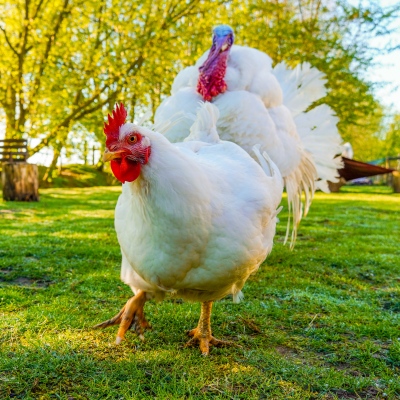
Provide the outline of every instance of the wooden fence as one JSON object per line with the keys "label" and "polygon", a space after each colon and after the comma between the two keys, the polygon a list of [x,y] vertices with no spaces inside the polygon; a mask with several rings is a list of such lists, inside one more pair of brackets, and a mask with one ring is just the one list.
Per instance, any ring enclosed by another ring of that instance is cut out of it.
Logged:
{"label": "wooden fence", "polygon": [[39,197],[38,188],[39,186],[37,165],[26,163],[29,156],[27,145],[27,140],[23,139],[4,139],[0,141],[0,162],[2,167],[1,176],[3,199],[6,201],[39,201]]}
{"label": "wooden fence", "polygon": [[0,162],[12,162],[10,163],[19,162],[26,162],[29,155],[27,148],[27,140],[23,139],[4,139],[0,141]]}

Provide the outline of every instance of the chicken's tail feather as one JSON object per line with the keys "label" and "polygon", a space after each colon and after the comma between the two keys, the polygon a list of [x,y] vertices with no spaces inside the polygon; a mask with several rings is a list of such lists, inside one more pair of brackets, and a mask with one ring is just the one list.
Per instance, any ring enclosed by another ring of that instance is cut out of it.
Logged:
{"label": "chicken's tail feather", "polygon": [[197,120],[196,119],[196,115],[182,111],[179,111],[171,116],[169,119],[163,120],[154,124],[153,123],[152,129],[162,134],[164,134],[174,127],[174,126],[179,124],[182,121],[189,119],[193,121]]}
{"label": "chicken's tail feather", "polygon": [[214,105],[208,102],[200,103],[200,106],[197,112],[196,119],[190,130],[190,135],[183,141],[191,141],[196,140],[205,142],[210,143],[218,143],[220,140],[217,130],[216,126],[219,116],[219,112],[218,108]]}
{"label": "chicken's tail feather", "polygon": [[275,170],[273,166],[274,165],[271,159],[267,153],[265,151],[261,156],[260,149],[260,144],[257,144],[252,147],[252,149],[258,160],[260,164],[267,176],[272,177],[275,175]]}

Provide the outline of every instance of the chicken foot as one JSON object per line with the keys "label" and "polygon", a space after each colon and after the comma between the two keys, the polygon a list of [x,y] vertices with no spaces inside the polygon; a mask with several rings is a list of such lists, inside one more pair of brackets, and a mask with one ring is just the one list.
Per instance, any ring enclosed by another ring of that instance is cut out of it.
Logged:
{"label": "chicken foot", "polygon": [[146,293],[140,290],[135,296],[131,297],[116,316],[93,327],[97,329],[119,324],[119,327],[116,339],[116,344],[120,344],[124,338],[125,334],[129,329],[135,331],[142,340],[144,339],[143,335],[144,329],[149,329],[152,327],[145,318],[143,309],[146,301]]}
{"label": "chicken foot", "polygon": [[192,337],[186,344],[186,346],[193,346],[199,344],[200,349],[203,355],[205,356],[209,354],[209,349],[211,345],[218,347],[233,345],[233,342],[218,340],[212,336],[210,319],[211,315],[211,311],[213,302],[211,301],[201,303],[201,313],[197,328],[188,331],[188,335]]}

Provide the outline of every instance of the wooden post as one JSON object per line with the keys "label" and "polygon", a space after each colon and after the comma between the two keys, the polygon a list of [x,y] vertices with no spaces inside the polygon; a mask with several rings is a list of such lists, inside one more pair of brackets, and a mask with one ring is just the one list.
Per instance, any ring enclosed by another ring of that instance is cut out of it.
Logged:
{"label": "wooden post", "polygon": [[[391,186],[392,184],[391,178],[391,174],[385,174],[385,182],[386,186]],[[385,168],[389,169],[390,167],[389,157],[386,157],[385,164]]]}
{"label": "wooden post", "polygon": [[344,184],[345,186],[346,181],[345,179],[341,177],[338,182],[334,183],[330,181],[328,181],[328,185],[330,192],[335,193],[340,191],[340,189]]}
{"label": "wooden post", "polygon": [[83,154],[84,160],[84,165],[88,165],[88,144],[86,140],[84,142]]}
{"label": "wooden post", "polygon": [[39,180],[38,169],[37,165],[31,164],[24,162],[12,163],[14,162],[5,162],[2,166],[2,175],[3,197],[4,201],[39,201],[39,192],[38,194]]}
{"label": "wooden post", "polygon": [[392,176],[393,174],[392,181],[392,186],[395,194],[396,193],[400,193],[400,171],[393,171]]}

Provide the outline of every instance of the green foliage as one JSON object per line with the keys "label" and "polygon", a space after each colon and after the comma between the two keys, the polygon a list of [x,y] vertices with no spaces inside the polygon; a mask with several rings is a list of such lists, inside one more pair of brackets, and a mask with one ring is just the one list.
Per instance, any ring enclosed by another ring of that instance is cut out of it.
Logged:
{"label": "green foliage", "polygon": [[0,398],[41,399],[113,399],[117,398],[202,399],[343,399],[350,398],[395,400],[400,397],[399,287],[398,282],[399,196],[386,187],[342,187],[343,193],[329,194],[317,193],[310,215],[303,221],[295,250],[291,251],[282,244],[286,224],[279,223],[275,247],[266,262],[246,284],[244,301],[237,305],[228,299],[217,302],[213,310],[212,321],[215,336],[235,341],[242,347],[213,348],[209,357],[202,357],[198,349],[184,348],[186,330],[195,326],[199,315],[199,305],[170,299],[161,303],[147,302],[145,310],[154,330],[146,332],[145,343],[130,333],[120,346],[113,345],[117,328],[100,331],[90,327],[115,314],[131,295],[130,289],[119,281],[120,253],[113,225],[113,211],[120,188],[74,189],[42,189],[40,203],[0,202],[0,315]]}
{"label": "green foliage", "polygon": [[400,114],[396,114],[393,118],[386,135],[386,139],[383,144],[384,146],[382,152],[383,155],[388,157],[393,156],[400,156]]}
{"label": "green foliage", "polygon": [[3,2],[0,7],[3,22],[1,44],[6,50],[6,56],[1,69],[2,80],[0,88],[0,98],[7,115],[7,136],[16,136],[26,133],[33,137],[40,135],[43,139],[33,152],[55,140],[63,142],[75,123],[79,122],[100,133],[103,120],[102,107],[112,108],[115,101],[128,99],[147,105],[149,101],[148,94],[153,82],[149,78],[159,75],[166,67],[172,65],[167,52],[161,57],[164,52],[164,46],[171,49],[175,46],[170,42],[175,41],[176,29],[187,14],[200,12],[205,6],[196,1],[180,2],[161,1],[157,3],[137,1],[128,5],[124,2],[107,2],[62,0],[51,4],[43,0],[21,1],[12,4]]}
{"label": "green foliage", "polygon": [[[349,129],[349,133],[345,138],[351,142],[355,151],[355,158],[369,161],[387,157],[394,157],[400,155],[400,115],[396,114],[386,124],[386,129],[382,128],[380,121],[374,115],[368,116],[364,119],[364,124],[370,128],[365,130],[358,126],[354,126]],[[369,135],[370,131],[374,134]],[[396,168],[395,164],[391,166]]]}

